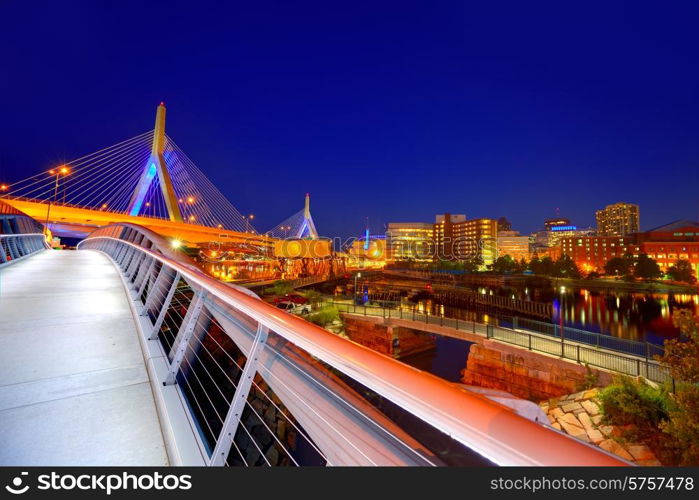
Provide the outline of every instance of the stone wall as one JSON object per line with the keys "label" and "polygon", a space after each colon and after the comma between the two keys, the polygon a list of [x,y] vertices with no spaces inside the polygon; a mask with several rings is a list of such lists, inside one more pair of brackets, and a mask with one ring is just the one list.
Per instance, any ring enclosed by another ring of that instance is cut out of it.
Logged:
{"label": "stone wall", "polygon": [[[587,372],[585,366],[555,357],[483,339],[482,344],[473,344],[470,349],[466,368],[462,373],[462,380],[465,384],[504,390],[518,397],[538,401],[576,392],[585,381]],[[590,367],[591,372],[598,376],[598,385],[603,386],[611,382],[612,376],[609,372]]]}
{"label": "stone wall", "polygon": [[342,315],[345,327],[345,334],[352,340],[383,354],[396,358],[429,350],[435,348],[435,341],[432,334],[400,326],[386,324],[382,318],[372,317],[359,317],[347,315]]}

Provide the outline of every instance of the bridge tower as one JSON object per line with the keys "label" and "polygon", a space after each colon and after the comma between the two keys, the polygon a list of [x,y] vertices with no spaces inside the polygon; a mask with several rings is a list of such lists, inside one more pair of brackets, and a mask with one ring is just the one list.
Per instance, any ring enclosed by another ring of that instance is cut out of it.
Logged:
{"label": "bridge tower", "polygon": [[152,148],[151,154],[129,203],[128,210],[129,215],[137,216],[141,211],[148,189],[157,173],[159,182],[170,220],[182,222],[183,220],[168,169],[163,156],[165,144],[165,126],[166,108],[162,101],[157,109]]}
{"label": "bridge tower", "polygon": [[306,193],[305,199],[305,203],[303,213],[303,220],[299,227],[296,238],[301,238],[318,239],[319,237],[313,220],[310,211],[310,194]]}

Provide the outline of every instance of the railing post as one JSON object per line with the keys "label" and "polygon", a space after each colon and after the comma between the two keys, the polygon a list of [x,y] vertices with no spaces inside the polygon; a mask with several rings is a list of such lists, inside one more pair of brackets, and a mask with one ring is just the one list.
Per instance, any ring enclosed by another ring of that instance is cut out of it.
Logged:
{"label": "railing post", "polygon": [[641,376],[640,359],[638,359],[636,360],[637,368],[637,376]]}
{"label": "railing post", "polygon": [[179,283],[181,274],[177,271],[174,276],[173,281],[169,289],[159,313],[157,318],[153,325],[153,327],[149,336],[149,340],[154,340],[158,338],[159,332],[172,299]]}
{"label": "railing post", "polygon": [[518,328],[518,317],[514,316],[513,319],[513,330],[517,330]]}
{"label": "railing post", "polygon": [[532,349],[532,336],[530,332],[528,335],[528,347],[531,352]]}
{"label": "railing post", "polygon": [[258,323],[257,333],[251,347],[237,387],[212,454],[209,464],[211,466],[223,466],[232,446],[236,431],[239,424],[242,413],[245,407],[257,368],[259,356],[265,346],[268,335],[268,329],[262,325]]}
{"label": "railing post", "polygon": [[141,266],[139,272],[134,281],[134,286],[137,287],[137,297],[140,298],[151,275],[155,266],[156,260],[152,257],[149,266]]}
{"label": "railing post", "polygon": [[168,374],[163,384],[166,385],[173,385],[176,381],[176,377],[186,353],[187,346],[188,346],[200,315],[204,305],[204,297],[206,293],[205,289],[196,292],[188,308],[179,330],[175,338],[181,337],[175,351],[172,362],[170,364]]}
{"label": "railing post", "polygon": [[580,363],[580,344],[576,345],[577,357],[577,362]]}

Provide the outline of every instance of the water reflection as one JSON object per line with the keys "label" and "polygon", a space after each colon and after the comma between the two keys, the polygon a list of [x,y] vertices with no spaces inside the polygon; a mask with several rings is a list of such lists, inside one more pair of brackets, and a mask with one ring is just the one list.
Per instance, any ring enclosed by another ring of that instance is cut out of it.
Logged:
{"label": "water reflection", "polygon": [[[672,314],[675,309],[688,308],[699,316],[699,294],[661,293],[636,293],[612,291],[599,291],[566,287],[548,288],[534,288],[530,287],[520,290],[505,289],[495,290],[481,287],[477,290],[483,294],[495,294],[527,300],[553,303],[553,313],[550,321],[560,325],[562,309],[564,324],[575,328],[611,335],[616,337],[662,344],[664,340],[678,337],[679,331],[672,323]],[[472,311],[461,308],[441,304],[432,298],[418,301],[417,308],[419,312],[429,311],[432,315],[442,313],[446,316],[473,321],[485,321],[488,316],[487,311]]]}

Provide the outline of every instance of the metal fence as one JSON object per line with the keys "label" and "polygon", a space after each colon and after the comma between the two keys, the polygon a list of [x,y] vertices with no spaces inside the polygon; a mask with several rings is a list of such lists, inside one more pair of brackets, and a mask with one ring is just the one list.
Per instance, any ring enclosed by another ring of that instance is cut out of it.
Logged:
{"label": "metal fence", "polygon": [[33,233],[31,234],[0,234],[0,267],[6,266],[32,254],[50,248],[46,242],[45,235],[40,233]]}
{"label": "metal fence", "polygon": [[[175,390],[182,403],[175,406],[186,413],[204,465],[387,465],[391,464],[430,465],[449,464],[449,455],[434,451],[455,443],[475,460],[505,465],[600,465],[621,464],[615,457],[520,416],[438,378],[335,335],[261,301],[251,292],[219,282],[180,258],[162,238],[148,230],[131,224],[119,224],[97,230],[79,245],[79,250],[99,250],[111,258],[121,273],[142,326],[152,384],[155,391]],[[431,430],[418,435],[406,427],[409,420]],[[399,409],[411,418],[392,418]],[[499,431],[493,432],[492,423],[497,422]]]}
{"label": "metal fence", "polygon": [[[513,328],[503,327],[504,318],[494,318],[488,324],[420,312],[415,309],[394,309],[377,306],[359,305],[333,301],[325,302],[336,307],[339,311],[367,316],[402,319],[430,325],[443,326],[512,344],[531,350],[553,355],[578,362],[632,376],[641,376],[659,383],[672,380],[669,374],[658,362],[653,360],[652,354],[662,354],[662,347],[647,343],[636,343],[642,346],[643,355],[615,349],[615,345],[627,346],[623,343],[617,344],[612,340],[625,340],[612,338],[611,342],[601,341],[603,335],[566,328],[562,338],[558,326],[515,317],[508,319]],[[533,324],[537,327],[544,325],[551,327],[542,331],[526,331],[521,328]]]}

